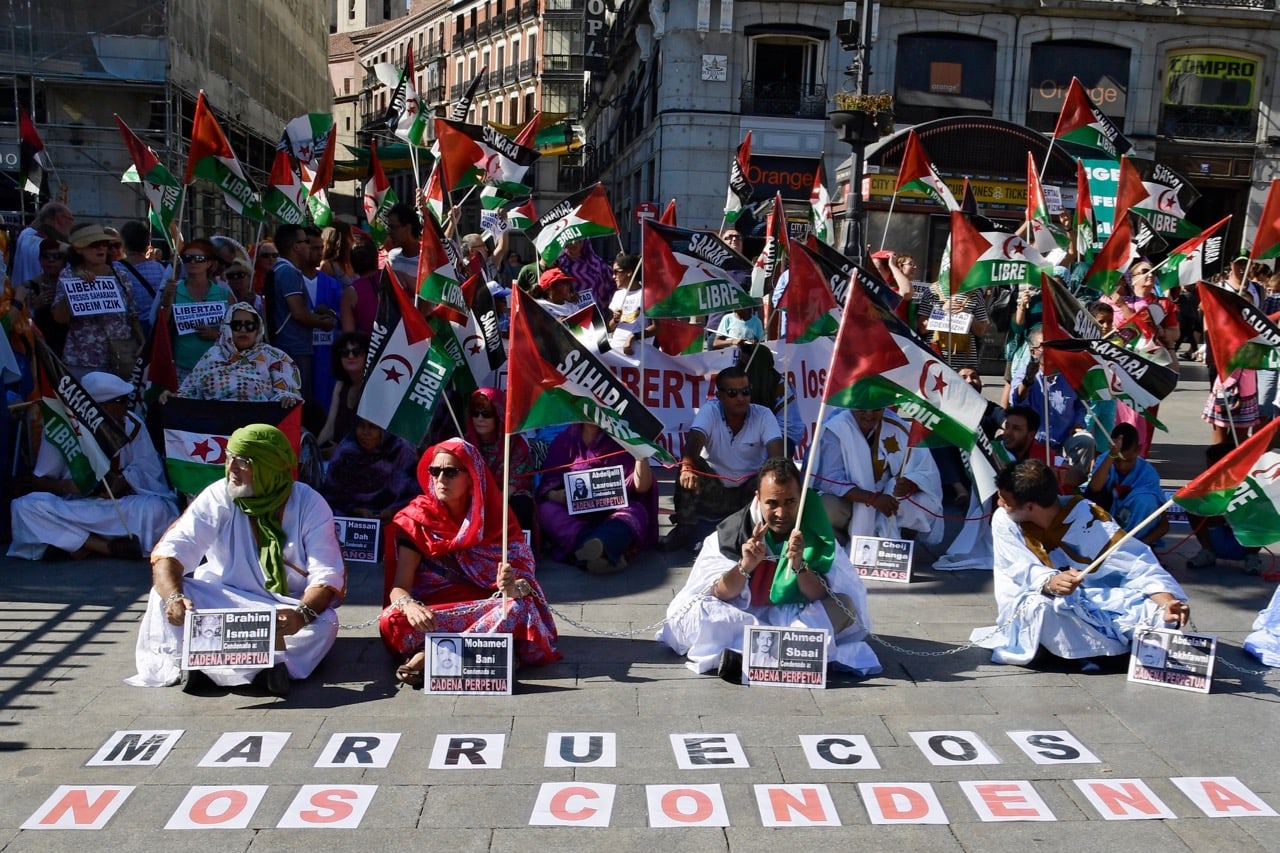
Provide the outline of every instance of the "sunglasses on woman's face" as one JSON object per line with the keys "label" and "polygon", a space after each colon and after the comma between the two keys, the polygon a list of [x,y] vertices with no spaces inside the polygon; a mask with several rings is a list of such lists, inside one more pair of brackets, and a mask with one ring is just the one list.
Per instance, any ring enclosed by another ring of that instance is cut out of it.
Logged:
{"label": "sunglasses on woman's face", "polygon": [[252,332],[257,330],[259,324],[255,321],[251,320],[247,321],[242,321],[232,320],[229,325],[232,331],[237,332]]}
{"label": "sunglasses on woman's face", "polygon": [[248,277],[248,272],[234,271],[225,273],[225,278],[228,280],[241,280]]}
{"label": "sunglasses on woman's face", "polygon": [[475,411],[471,414],[473,418],[486,418],[484,419],[496,418],[496,411]]}
{"label": "sunglasses on woman's face", "polygon": [[428,466],[428,473],[432,479],[441,479],[450,480],[459,475],[466,472],[464,468],[451,466]]}
{"label": "sunglasses on woman's face", "polygon": [[204,254],[184,254],[180,256],[181,261],[188,264],[193,263],[202,263],[207,261],[208,259]]}
{"label": "sunglasses on woman's face", "polygon": [[345,348],[340,351],[340,357],[354,357],[363,356],[367,353],[364,350],[352,347],[353,348]]}

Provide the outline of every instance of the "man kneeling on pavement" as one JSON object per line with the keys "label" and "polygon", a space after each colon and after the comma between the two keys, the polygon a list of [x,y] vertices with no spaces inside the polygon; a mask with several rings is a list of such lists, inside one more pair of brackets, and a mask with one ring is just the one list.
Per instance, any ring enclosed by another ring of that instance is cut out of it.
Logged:
{"label": "man kneeling on pavement", "polygon": [[194,692],[202,681],[226,687],[256,682],[275,695],[286,695],[290,680],[307,678],[333,646],[339,626],[335,609],[345,596],[346,574],[331,510],[317,491],[293,479],[298,460],[285,435],[275,427],[258,424],[235,430],[227,444],[226,477],[210,485],[195,498],[152,551],[153,585],[135,649],[138,674],[126,681],[136,686],[168,686],[181,678],[182,628],[186,612],[210,609],[275,609],[278,663],[270,670],[223,668],[190,672],[186,689]]}
{"label": "man kneeling on pavement", "polygon": [[877,657],[867,643],[871,628],[865,588],[844,549],[836,543],[819,498],[813,491],[805,502],[803,523],[798,523],[802,476],[791,461],[778,456],[767,460],[758,472],[758,487],[749,505],[725,519],[704,542],[686,584],[668,607],[667,622],[655,638],[688,657],[687,667],[698,673],[707,672],[719,666],[726,677],[741,665],[743,628],[750,625],[826,629],[827,660],[835,667],[867,676],[882,671]]}
{"label": "man kneeling on pavement", "polygon": [[1080,496],[1059,496],[1057,476],[1044,462],[1030,458],[1006,467],[996,477],[1000,505],[993,517],[995,591],[999,625],[974,631],[970,640],[993,651],[992,662],[1028,665],[1042,648],[1063,659],[1084,660],[1084,672],[1099,672],[1097,658],[1123,655],[1130,650],[1133,631],[1140,626],[1186,626],[1190,617],[1190,607],[1181,586],[1162,568],[1151,549],[1136,538],[1127,539],[1091,574],[1082,571],[1125,533],[1101,508]]}

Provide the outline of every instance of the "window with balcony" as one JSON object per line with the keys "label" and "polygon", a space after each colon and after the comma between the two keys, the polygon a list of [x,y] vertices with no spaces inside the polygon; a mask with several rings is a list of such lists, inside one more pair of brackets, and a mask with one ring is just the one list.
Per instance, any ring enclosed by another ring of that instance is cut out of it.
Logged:
{"label": "window with balcony", "polygon": [[545,33],[543,61],[543,71],[578,71],[582,70],[583,48],[583,32],[581,28],[581,21],[577,21],[575,26],[565,25],[547,29]]}
{"label": "window with balcony", "polygon": [[992,115],[994,106],[996,45],[995,40],[960,34],[926,33],[901,36],[898,41],[896,64],[894,112],[896,123],[915,124],[942,118],[964,115]]}
{"label": "window with balcony", "polygon": [[1262,59],[1242,52],[1204,47],[1171,51],[1166,55],[1161,125],[1161,134],[1172,138],[1247,143],[1255,141],[1257,134],[1256,90]]}
{"label": "window with balcony", "polygon": [[1124,129],[1129,81],[1130,51],[1126,48],[1086,41],[1065,40],[1034,44],[1031,49],[1027,119],[1026,126],[1045,132],[1052,132],[1060,114],[1066,92],[1073,77],[1078,78],[1094,104],[1120,128]]}
{"label": "window with balcony", "polygon": [[573,115],[578,115],[580,109],[582,97],[582,83],[575,81],[550,81],[544,80],[542,90],[542,112],[547,113],[567,113]]}
{"label": "window with balcony", "polygon": [[750,42],[748,69],[742,83],[741,110],[744,114],[822,118],[827,112],[827,91],[824,77],[828,32],[807,27],[767,25],[752,25],[745,30]]}

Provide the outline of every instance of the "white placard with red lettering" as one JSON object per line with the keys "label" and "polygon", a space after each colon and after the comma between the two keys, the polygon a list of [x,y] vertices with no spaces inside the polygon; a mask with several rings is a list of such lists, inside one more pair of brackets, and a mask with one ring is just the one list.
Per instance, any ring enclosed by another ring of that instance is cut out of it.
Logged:
{"label": "white placard with red lettering", "polygon": [[190,789],[182,802],[165,825],[166,830],[179,830],[243,829],[248,828],[250,822],[268,788],[266,785],[244,785],[224,786],[195,786]]}
{"label": "white placard with red lettering", "polygon": [[1043,821],[1057,821],[1054,815],[1029,781],[962,781],[958,783],[982,822]]}
{"label": "white placard with red lettering", "polygon": [[1139,628],[1134,631],[1127,681],[1208,694],[1212,686],[1212,676],[1216,659],[1217,636],[1162,628]]}
{"label": "white placard with red lettering", "polygon": [[542,783],[528,825],[549,826],[577,826],[608,827],[610,822],[616,786],[612,784],[571,782],[567,783]]}
{"label": "white placard with red lettering", "polygon": [[754,790],[761,823],[766,827],[837,826],[841,824],[828,788],[821,784],[796,784],[772,785],[756,784]]}
{"label": "white placard with red lettering", "polygon": [[377,785],[303,785],[279,822],[276,828],[351,829],[358,828],[365,813],[377,790]]}
{"label": "white placard with red lettering", "polygon": [[1155,794],[1144,781],[1137,779],[1075,779],[1074,782],[1104,820],[1116,820],[1175,819],[1175,815]]}
{"label": "white placard with red lettering", "polygon": [[662,828],[704,826],[726,826],[730,825],[720,786],[716,784],[704,785],[646,785],[649,827]]}
{"label": "white placard with red lettering", "polygon": [[1178,777],[1170,779],[1207,817],[1257,817],[1278,815],[1271,807],[1235,777]]}
{"label": "white placard with red lettering", "polygon": [[54,792],[20,827],[25,830],[62,829],[95,830],[100,829],[106,825],[133,791],[135,786],[123,786],[61,785]]}
{"label": "white placard with red lettering", "polygon": [[931,785],[927,783],[858,783],[858,789],[871,823],[880,825],[903,824],[949,824],[948,819]]}

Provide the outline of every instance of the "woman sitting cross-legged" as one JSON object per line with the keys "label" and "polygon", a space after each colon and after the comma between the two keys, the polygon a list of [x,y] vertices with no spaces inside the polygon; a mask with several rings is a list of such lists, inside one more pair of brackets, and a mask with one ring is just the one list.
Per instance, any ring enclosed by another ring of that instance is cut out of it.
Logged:
{"label": "woman sitting cross-legged", "polygon": [[[545,465],[545,472],[538,491],[538,519],[546,549],[557,559],[566,560],[572,555],[580,567],[593,574],[610,574],[627,568],[625,554],[635,546],[650,547],[656,542],[657,496],[648,459],[636,460],[596,424],[570,424],[551,444]],[[584,470],[622,465],[628,496],[628,506],[575,515],[569,514],[563,473]]]}
{"label": "woman sitting cross-legged", "polygon": [[[534,558],[513,515],[503,507],[502,493],[475,447],[460,439],[449,439],[428,449],[418,464],[418,478],[424,492],[396,515],[387,534],[387,558],[397,561],[390,603],[380,617],[380,633],[387,648],[407,662],[396,671],[399,681],[419,687],[424,676],[424,639],[428,632],[469,633],[501,632],[514,634],[516,655],[521,663],[539,665],[558,661],[557,630],[534,572]],[[509,537],[505,556],[501,545],[504,526]]]}
{"label": "woman sitting cross-legged", "polygon": [[363,418],[357,418],[354,429],[338,445],[330,461],[321,492],[336,515],[389,520],[421,491],[413,473],[416,463],[416,454],[413,447],[404,439]]}

